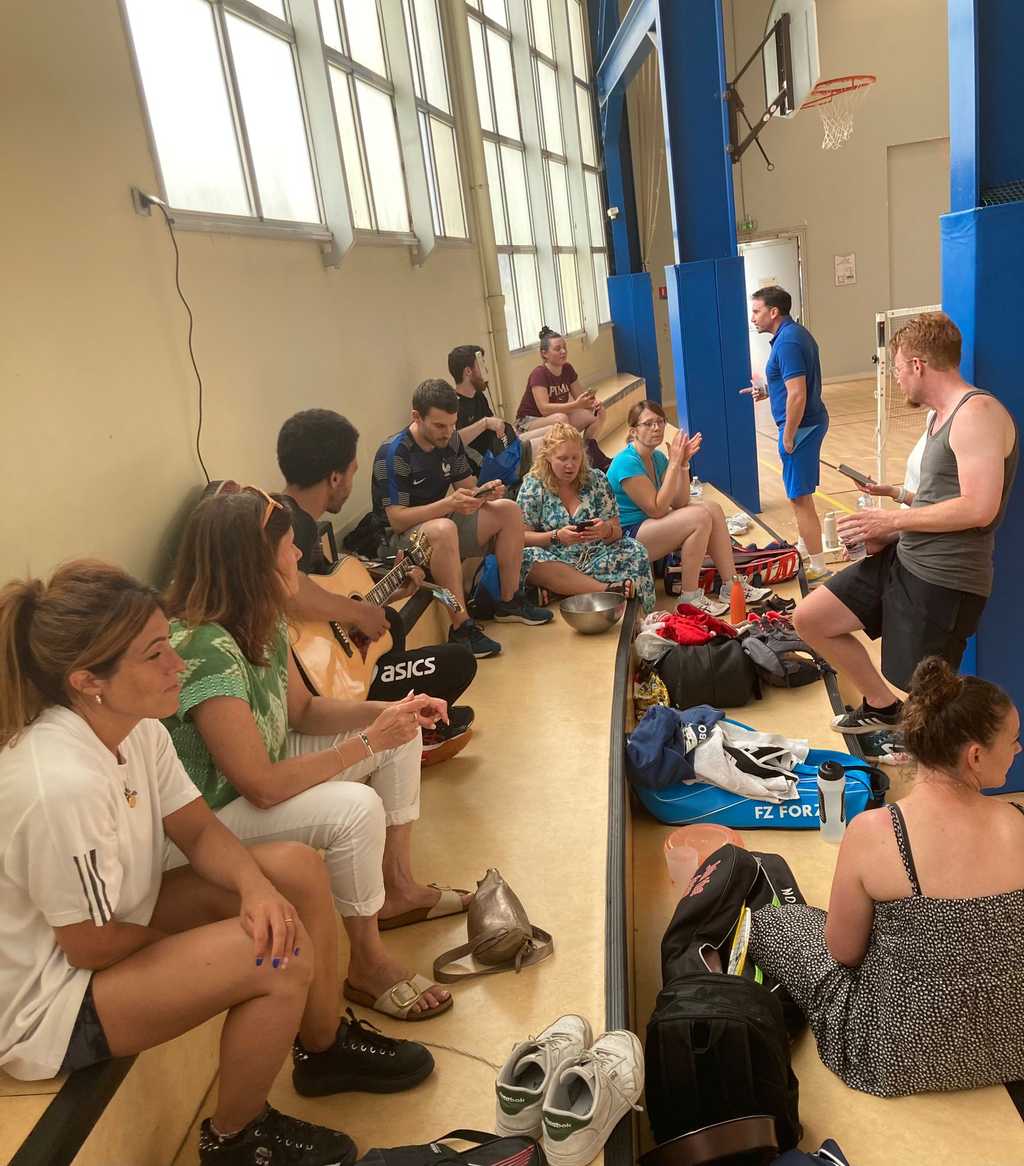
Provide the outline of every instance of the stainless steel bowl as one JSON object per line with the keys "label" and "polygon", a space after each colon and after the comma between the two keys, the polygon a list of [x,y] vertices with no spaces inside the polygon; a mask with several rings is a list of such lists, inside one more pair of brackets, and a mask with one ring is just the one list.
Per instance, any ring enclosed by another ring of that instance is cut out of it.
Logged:
{"label": "stainless steel bowl", "polygon": [[559,607],[563,617],[574,629],[583,634],[596,634],[606,631],[620,621],[625,611],[626,601],[623,596],[610,592],[598,592],[569,597],[561,601]]}

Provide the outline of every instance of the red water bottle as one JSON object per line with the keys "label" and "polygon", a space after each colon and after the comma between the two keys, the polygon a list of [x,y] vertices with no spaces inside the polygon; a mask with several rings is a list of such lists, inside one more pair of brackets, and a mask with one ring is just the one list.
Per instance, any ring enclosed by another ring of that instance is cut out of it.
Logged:
{"label": "red water bottle", "polygon": [[745,594],[741,579],[735,576],[732,583],[730,598],[730,621],[734,626],[742,623],[746,618],[746,605]]}

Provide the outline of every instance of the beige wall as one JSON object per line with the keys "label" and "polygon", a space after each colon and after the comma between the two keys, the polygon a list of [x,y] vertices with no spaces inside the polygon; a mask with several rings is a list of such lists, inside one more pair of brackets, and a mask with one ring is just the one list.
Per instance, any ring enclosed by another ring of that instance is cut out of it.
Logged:
{"label": "beige wall", "polygon": [[[172,246],[160,216],[140,217],[132,209],[128,187],[156,188],[151,158],[117,0],[34,0],[6,22],[0,49],[2,120],[3,343],[0,347],[0,389],[3,395],[3,480],[9,501],[0,518],[0,575],[47,571],[58,561],[81,553],[105,556],[150,579],[160,576],[169,533],[204,480],[194,454],[197,390],[186,348],[184,311],[174,291]],[[357,245],[338,270],[326,270],[313,242],[180,232],[182,285],[195,313],[194,347],[205,386],[203,451],[209,473],[272,486],[279,483],[273,448],[280,421],[301,407],[326,406],[345,412],[361,430],[361,470],[345,520],[354,521],[369,502],[369,462],[376,444],[406,422],[412,387],[427,375],[446,375],[445,354],[454,344],[487,339],[479,257],[473,245],[441,247],[417,270],[405,248]],[[592,377],[614,369],[609,328],[594,346],[572,345],[581,373]],[[515,401],[533,357],[516,360]]]}
{"label": "beige wall", "polygon": [[[891,304],[887,155],[890,146],[946,137],[948,130],[946,0],[817,0],[822,76],[873,72],[880,79],[858,114],[855,135],[843,150],[833,153],[822,152],[820,120],[813,111],[770,122],[760,137],[776,169],[770,173],[753,145],[733,172],[737,221],[747,214],[757,220],[759,233],[796,226],[806,227],[806,279],[811,326],[821,346],[824,376],[841,377],[871,371],[875,312],[904,304]],[[628,92],[642,239],[651,240],[646,255],[655,293],[664,280],[664,267],[674,262],[667,183],[660,141],[661,107],[653,61],[649,59]],[[729,75],[746,60],[762,37],[771,0],[724,0],[727,68]],[[672,399],[674,382],[665,303],[654,300],[665,399]],[[762,74],[756,62],[739,87],[751,119],[764,108]],[[855,252],[858,284],[840,288],[834,287],[833,256]],[[918,175],[921,203],[935,215],[934,175],[931,169]],[[930,247],[938,248],[937,227],[928,236]],[[900,199],[914,198],[914,191],[904,184]],[[898,248],[894,254],[896,263],[911,262]],[[933,253],[924,259],[933,270],[937,260]],[[897,274],[893,286],[908,286]],[[942,196],[948,206],[948,180]]]}

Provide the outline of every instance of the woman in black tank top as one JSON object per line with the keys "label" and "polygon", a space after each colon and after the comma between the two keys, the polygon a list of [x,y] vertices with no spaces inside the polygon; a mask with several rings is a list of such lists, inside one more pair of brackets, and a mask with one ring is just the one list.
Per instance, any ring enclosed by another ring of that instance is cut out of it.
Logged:
{"label": "woman in black tank top", "polygon": [[898,804],[857,816],[851,824],[840,851],[828,914],[812,906],[765,907],[754,915],[750,953],[757,964],[784,984],[808,1017],[823,1062],[851,1087],[881,1096],[970,1088],[1024,1078],[1024,1019],[1020,1007],[1024,983],[1024,806],[983,797],[983,791],[1000,787],[1019,748],[1019,715],[1004,691],[976,677],[958,678],[944,661],[932,657],[918,666],[904,715],[904,734],[919,767],[914,790]]}

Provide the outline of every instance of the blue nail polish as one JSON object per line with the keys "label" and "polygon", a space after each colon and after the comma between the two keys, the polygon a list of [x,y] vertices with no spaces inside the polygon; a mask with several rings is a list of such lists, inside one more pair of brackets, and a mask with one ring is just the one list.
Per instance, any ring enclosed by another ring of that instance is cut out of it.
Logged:
{"label": "blue nail polish", "polygon": [[279,958],[275,957],[272,961],[272,965],[276,970],[280,966],[280,962],[281,962]]}
{"label": "blue nail polish", "polygon": [[258,957],[256,960],[256,966],[258,967],[262,966],[263,962],[263,957]]}
{"label": "blue nail polish", "polygon": [[295,947],[293,951],[294,956],[299,956],[300,952],[300,948],[299,947]]}

